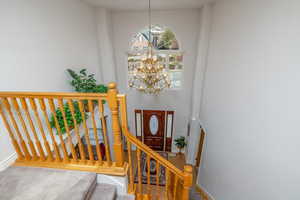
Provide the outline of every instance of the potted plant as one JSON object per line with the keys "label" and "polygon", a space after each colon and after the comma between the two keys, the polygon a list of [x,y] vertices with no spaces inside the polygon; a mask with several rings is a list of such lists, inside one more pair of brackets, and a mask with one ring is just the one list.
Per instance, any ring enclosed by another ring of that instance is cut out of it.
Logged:
{"label": "potted plant", "polygon": [[[95,78],[94,79],[95,74],[88,74],[86,69],[82,69],[78,73],[73,70],[69,69],[67,69],[67,71],[71,77],[72,79],[70,82],[76,92],[87,93],[107,93],[108,88],[104,85],[95,83],[97,82]],[[64,103],[64,110],[68,127],[71,131],[74,127],[74,123],[70,109],[68,103]],[[66,133],[66,128],[64,122],[62,113],[59,107],[56,111],[56,115],[59,127],[60,127],[62,134]],[[81,124],[83,121],[81,113],[79,107],[78,102],[74,101],[73,105],[74,107],[74,111],[75,117],[77,124]],[[52,127],[52,128],[56,128],[53,114],[50,118],[50,123]],[[87,105],[87,101],[83,101],[83,103],[85,107],[85,111],[88,112]],[[88,116],[85,112],[85,117],[87,118]],[[94,102],[95,104],[98,102]]]}
{"label": "potted plant", "polygon": [[174,140],[175,142],[176,147],[179,149],[179,153],[177,154],[182,154],[181,150],[182,152],[182,150],[187,144],[185,140],[185,137],[183,136],[180,137]]}
{"label": "potted plant", "polygon": [[72,79],[70,83],[74,88],[74,89],[76,92],[85,93],[107,93],[107,89],[108,90],[106,86],[102,84],[98,84],[96,83],[96,79],[94,78],[95,74],[87,74],[87,69],[83,69],[78,72],[80,73],[76,73],[74,70],[68,69],[67,70]]}
{"label": "potted plant", "polygon": [[[69,130],[71,130],[73,129],[75,125],[70,108],[69,109],[69,104],[64,104],[63,110],[64,110],[65,115]],[[56,112],[56,116],[58,124],[61,130],[62,135],[63,134],[66,133],[66,128],[64,122],[63,115],[60,109],[58,109],[54,112]],[[83,121],[83,120],[79,107],[78,102],[73,102],[74,112],[74,116],[77,124],[81,124]],[[51,115],[50,120],[50,124],[52,128],[56,128],[55,119],[54,120],[54,115]],[[87,117],[87,114],[85,114],[85,117]]]}

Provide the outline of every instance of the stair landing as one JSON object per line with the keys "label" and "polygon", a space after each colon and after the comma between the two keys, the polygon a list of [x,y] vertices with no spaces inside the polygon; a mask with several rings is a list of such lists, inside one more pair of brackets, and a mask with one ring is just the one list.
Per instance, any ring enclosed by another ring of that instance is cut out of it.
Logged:
{"label": "stair landing", "polygon": [[96,186],[97,183],[96,180],[97,175],[93,173],[74,171],[70,171],[49,169],[39,168],[17,167],[10,167],[0,173],[0,199],[11,200],[64,200],[68,199],[77,200],[84,200],[88,199],[91,194]]}

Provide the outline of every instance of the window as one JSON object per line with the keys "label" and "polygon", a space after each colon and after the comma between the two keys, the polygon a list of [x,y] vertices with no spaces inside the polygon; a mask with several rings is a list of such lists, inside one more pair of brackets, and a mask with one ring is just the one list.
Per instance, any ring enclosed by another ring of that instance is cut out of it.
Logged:
{"label": "window", "polygon": [[182,84],[183,62],[183,53],[179,51],[179,45],[174,33],[168,28],[162,27],[158,25],[154,25],[151,29],[151,37],[149,37],[149,28],[146,28],[138,33],[134,36],[131,42],[131,47],[130,51],[128,55],[128,75],[129,77],[133,75],[133,70],[138,67],[139,67],[142,57],[146,53],[148,46],[149,38],[152,40],[150,41],[154,47],[154,51],[157,58],[161,65],[165,66],[169,75],[171,82],[171,89],[176,89],[181,88]]}

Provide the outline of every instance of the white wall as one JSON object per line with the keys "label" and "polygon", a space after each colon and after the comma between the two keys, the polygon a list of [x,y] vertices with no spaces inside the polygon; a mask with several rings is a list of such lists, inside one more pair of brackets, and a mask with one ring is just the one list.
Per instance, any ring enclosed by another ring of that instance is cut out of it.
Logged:
{"label": "white wall", "polygon": [[[95,10],[78,0],[53,0],[49,1],[29,0],[25,1],[0,1],[0,8],[0,91],[70,91],[71,89],[68,83],[68,77],[65,71],[68,68],[79,68],[84,67],[93,72],[99,77],[98,68],[99,61],[98,58]],[[0,163],[8,157],[13,151],[7,138],[3,125],[0,125]]]}
{"label": "white wall", "polygon": [[209,47],[210,33],[211,19],[213,3],[205,3],[201,9],[200,24],[199,30],[198,45],[197,57],[194,75],[193,89],[191,105],[191,115],[189,121],[190,130],[189,131],[190,133],[187,139],[187,146],[185,154],[186,156],[186,162],[189,164],[196,165],[196,159],[200,142],[201,124],[200,117],[201,99],[202,101],[203,86],[207,64],[208,51]]}
{"label": "white wall", "polygon": [[201,117],[204,126],[207,132],[207,137],[202,166],[198,182],[218,200],[280,200],[284,199],[293,200],[300,199],[299,185],[300,177],[299,167],[300,163],[300,136],[299,132],[300,94],[299,90],[300,58],[300,2],[296,0],[282,1],[277,0],[269,1],[254,0],[246,1],[229,0],[217,2],[214,8],[212,30],[209,55]]}
{"label": "white wall", "polygon": [[[135,34],[146,27],[148,23],[148,17],[147,12],[129,11],[116,11],[112,13],[113,33],[114,48],[116,64],[118,84],[118,87],[121,92],[128,94],[128,109],[129,125],[132,131],[135,135],[134,120],[134,109],[148,109],[171,110],[175,110],[175,121],[174,138],[187,133],[187,124],[189,117],[193,79],[194,68],[195,66],[197,46],[197,38],[199,30],[200,15],[200,11],[196,9],[192,9],[188,10],[158,11],[153,11],[152,18],[152,24],[157,24],[169,27],[175,34],[180,43],[180,47],[184,52],[184,81],[182,90],[164,92],[157,96],[146,95],[136,91],[128,89],[127,84],[127,53],[130,49],[130,42]],[[174,146],[172,150],[177,150]]]}
{"label": "white wall", "polygon": [[116,76],[115,61],[112,36],[112,28],[111,15],[111,11],[107,9],[99,7],[96,8],[97,24],[98,42],[99,46],[99,50],[100,66],[102,74],[102,79],[103,83],[107,84],[111,82],[116,82],[117,78]]}

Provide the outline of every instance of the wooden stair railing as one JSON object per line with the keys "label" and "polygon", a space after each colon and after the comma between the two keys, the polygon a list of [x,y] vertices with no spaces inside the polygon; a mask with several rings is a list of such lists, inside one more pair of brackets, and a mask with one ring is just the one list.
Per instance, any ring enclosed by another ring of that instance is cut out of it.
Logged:
{"label": "wooden stair railing", "polygon": [[[0,92],[0,114],[3,120],[2,121],[7,130],[13,145],[17,154],[17,159],[15,165],[20,166],[43,167],[87,171],[111,175],[129,176],[129,193],[135,194],[138,199],[164,199],[185,200],[189,200],[189,191],[192,184],[192,167],[187,165],[181,170],[137,139],[129,132],[127,124],[126,96],[118,93],[115,83],[110,83],[108,94],[70,93],[48,93],[26,92]],[[147,184],[143,184],[141,162],[142,156],[146,156],[147,168],[150,169],[151,160],[154,160],[156,164],[156,179],[154,187],[151,185],[150,176],[150,170],[147,171]],[[107,123],[104,114],[104,106],[108,106],[111,114],[111,128],[113,137],[112,150],[110,146]],[[88,119],[91,124],[96,145],[93,149],[90,139],[91,134],[87,124]],[[165,169],[165,185],[160,184],[160,173],[161,169]],[[103,156],[100,145],[100,136],[102,137],[105,148],[105,155]],[[125,158],[122,137],[122,133],[125,139],[127,150],[127,158]],[[98,130],[97,121],[101,122],[102,133]],[[135,183],[135,177],[134,170],[137,170],[137,183]],[[74,124],[70,127],[70,121]],[[134,156],[133,147],[136,151]],[[79,117],[81,121],[77,121]]]}
{"label": "wooden stair railing", "polygon": [[[123,176],[127,174],[128,166],[119,155],[122,150],[120,131],[113,129],[114,138],[115,142],[113,151],[110,149],[108,131],[104,114],[104,106],[108,106],[105,102],[117,97],[112,94],[60,93],[15,92],[0,92],[0,113],[4,125],[5,125],[17,154],[17,159],[14,165],[25,166],[59,168],[64,169],[88,171],[112,175],[118,175]],[[90,140],[92,134],[87,125],[88,120],[90,121],[96,143],[94,150]],[[111,107],[114,128],[119,113]],[[105,148],[105,156],[102,155],[99,139],[100,135],[103,140]],[[97,127],[97,121],[101,122],[102,126],[102,134]],[[74,127],[68,127],[71,119],[74,123]],[[114,153],[114,161],[110,153]],[[82,119],[79,125],[78,118]],[[66,130],[61,130],[63,126]],[[54,122],[55,128],[52,128]],[[85,141],[86,145],[82,143]]]}
{"label": "wooden stair railing", "polygon": [[[128,129],[126,95],[117,95],[118,103],[121,114],[121,120],[122,132],[125,137],[127,145],[127,149],[129,168],[129,193],[133,193],[136,194],[137,199],[156,199],[189,200],[189,192],[192,185],[193,179],[193,170],[192,166],[188,165],[184,166],[184,170],[179,169],[166,159],[143,143],[130,133]],[[142,153],[146,154],[147,169],[150,169],[150,159],[154,160],[156,164],[156,180],[155,187],[151,187],[150,174],[150,170],[147,170],[147,184],[143,184],[142,180],[141,157]],[[161,166],[165,168],[165,186],[160,186],[160,170]],[[109,86],[110,90],[115,90],[115,93],[117,93],[116,84],[110,84]],[[137,184],[135,184],[135,173],[134,175],[135,166],[137,171]],[[132,147],[135,147],[136,159],[134,159],[133,154]]]}

